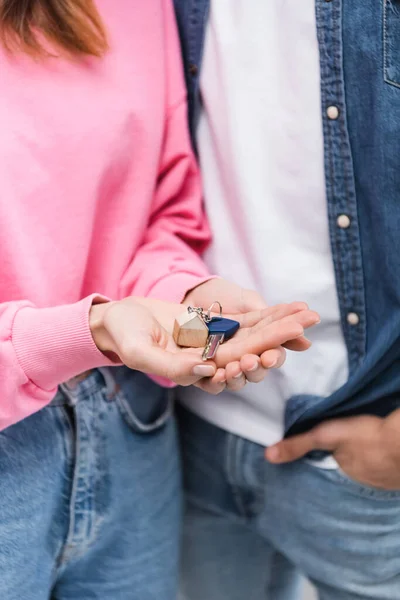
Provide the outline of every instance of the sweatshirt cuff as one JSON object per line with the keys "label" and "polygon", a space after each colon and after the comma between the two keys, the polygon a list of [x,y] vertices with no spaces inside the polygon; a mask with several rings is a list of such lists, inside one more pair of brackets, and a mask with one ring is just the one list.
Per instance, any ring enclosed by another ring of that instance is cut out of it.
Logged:
{"label": "sweatshirt cuff", "polygon": [[148,294],[148,297],[156,298],[165,301],[176,303],[182,303],[188,292],[199,285],[217,277],[212,275],[202,276],[195,275],[188,273],[184,273],[180,272],[167,275],[159,280],[151,289]]}
{"label": "sweatshirt cuff", "polygon": [[28,379],[38,387],[44,390],[52,390],[62,383],[90,369],[105,366],[115,366],[115,364],[99,351],[93,340],[89,325],[89,312],[92,304],[109,301],[98,294],[94,294],[74,304],[47,308],[22,308],[16,313],[12,330],[12,341],[16,355],[20,365]]}

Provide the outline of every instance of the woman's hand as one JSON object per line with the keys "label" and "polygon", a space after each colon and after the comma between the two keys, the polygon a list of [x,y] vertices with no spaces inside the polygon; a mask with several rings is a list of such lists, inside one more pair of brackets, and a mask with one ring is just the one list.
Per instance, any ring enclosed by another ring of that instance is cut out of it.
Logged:
{"label": "woman's hand", "polygon": [[181,305],[151,299],[131,297],[121,301],[92,306],[90,317],[90,326],[95,343],[102,352],[124,363],[130,368],[169,379],[180,385],[191,385],[204,378],[213,378],[217,373],[217,369],[225,369],[229,364],[245,359],[246,355],[262,355],[268,348],[276,348],[292,340],[302,337],[305,329],[320,321],[318,315],[312,311],[304,310],[290,314],[281,308],[260,310],[238,315],[224,315],[230,318],[234,318],[241,322],[241,328],[233,338],[220,346],[214,361],[202,362],[202,349],[180,348],[173,341],[172,332],[175,318],[186,308]]}

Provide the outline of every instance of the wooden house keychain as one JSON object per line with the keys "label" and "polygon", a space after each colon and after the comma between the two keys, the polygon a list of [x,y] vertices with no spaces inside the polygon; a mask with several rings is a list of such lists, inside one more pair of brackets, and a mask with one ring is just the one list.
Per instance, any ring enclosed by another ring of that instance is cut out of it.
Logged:
{"label": "wooden house keychain", "polygon": [[[214,358],[220,344],[229,339],[237,332],[240,327],[240,322],[222,317],[222,307],[220,303],[215,301],[206,312],[202,308],[196,307],[188,307],[187,311],[175,320],[173,334],[174,340],[176,344],[182,347],[194,347],[192,348],[204,347],[204,351],[202,357],[204,361]],[[211,317],[211,311],[215,305],[219,305],[219,316],[215,317]]]}

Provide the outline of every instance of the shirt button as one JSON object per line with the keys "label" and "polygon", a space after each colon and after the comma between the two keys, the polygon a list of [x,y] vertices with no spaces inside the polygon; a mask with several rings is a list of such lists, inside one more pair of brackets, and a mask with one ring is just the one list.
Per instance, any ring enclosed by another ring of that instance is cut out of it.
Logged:
{"label": "shirt button", "polygon": [[355,326],[359,324],[360,319],[358,314],[353,312],[349,312],[347,316],[347,320],[349,324],[350,325]]}
{"label": "shirt button", "polygon": [[339,228],[346,229],[350,227],[351,221],[348,215],[344,214],[340,215],[339,215],[337,219],[337,224]]}
{"label": "shirt button", "polygon": [[328,118],[332,120],[336,120],[339,116],[339,109],[335,106],[332,105],[327,108],[327,114]]}

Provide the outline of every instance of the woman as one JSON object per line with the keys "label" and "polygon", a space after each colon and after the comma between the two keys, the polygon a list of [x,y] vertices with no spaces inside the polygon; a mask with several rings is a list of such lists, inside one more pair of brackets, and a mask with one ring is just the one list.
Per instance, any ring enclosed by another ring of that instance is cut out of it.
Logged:
{"label": "woman", "polygon": [[214,375],[211,386],[225,379],[223,367],[248,352],[259,354],[298,336],[318,318],[298,304],[262,313],[268,319],[260,324],[258,314],[243,317],[250,327],[220,349],[216,363],[202,363],[200,351],[177,349],[170,335],[174,317],[183,310],[180,303],[191,289],[203,291],[196,297],[212,302],[215,289],[198,255],[207,245],[209,234],[202,210],[199,183],[186,132],[184,94],[171,8],[165,0],[63,0],[1,0],[0,103],[0,182],[0,250],[2,270],[0,294],[0,598],[30,600],[78,598],[127,599],[174,599],[179,511],[179,481],[174,431],[166,392],[139,374],[114,365],[123,364],[188,385]]}

